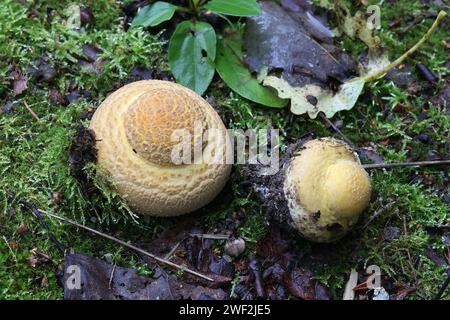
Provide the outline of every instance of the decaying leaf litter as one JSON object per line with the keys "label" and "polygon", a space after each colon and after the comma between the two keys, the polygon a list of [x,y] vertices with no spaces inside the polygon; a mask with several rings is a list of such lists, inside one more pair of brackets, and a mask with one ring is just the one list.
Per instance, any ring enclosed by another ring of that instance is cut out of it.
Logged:
{"label": "decaying leaf litter", "polygon": [[[262,12],[260,16],[250,18],[246,30],[247,62],[252,70],[260,74],[265,73],[262,77],[264,85],[277,89],[279,98],[291,98],[291,111],[295,114],[302,114],[307,113],[312,118],[316,118],[321,111],[329,118],[333,117],[337,111],[353,109],[366,83],[377,80],[399,64],[425,41],[425,37],[415,46],[391,65],[380,44],[380,40],[372,35],[360,11],[353,18],[347,8],[343,9],[339,3],[330,6],[343,20],[342,28],[347,35],[353,39],[359,37],[369,48],[365,65],[359,64],[359,77],[355,76],[356,70],[356,62],[351,61],[350,57],[331,44],[334,36],[333,32],[316,19],[307,11],[293,12],[289,8],[285,9],[273,2],[261,2]],[[283,70],[281,77],[268,76],[267,72],[278,69]],[[434,26],[429,31],[427,35],[431,34],[445,15],[442,11]],[[322,43],[318,42],[315,38],[321,39]]]}
{"label": "decaying leaf litter", "polygon": [[[267,294],[270,297],[285,297],[280,293],[287,289],[280,284],[279,279],[288,277],[288,280],[283,280],[283,285],[291,289],[290,294],[296,297],[309,299],[313,298],[317,295],[316,291],[323,292],[321,288],[317,289],[314,283],[311,284],[311,276],[304,277],[305,274],[310,275],[307,270],[295,268],[291,274],[285,275],[285,268],[287,268],[285,264],[281,264],[281,267],[276,265],[275,269],[281,269],[283,270],[268,271],[262,278],[259,274],[263,272],[264,268],[263,266],[261,270],[260,262],[256,259],[251,259],[249,265],[246,269],[245,265],[238,270],[244,269],[243,274],[246,270],[249,274],[248,278],[243,277],[243,282],[247,278],[248,286],[247,290],[251,293],[245,293],[245,285],[243,290],[238,281],[236,281],[237,285],[235,287],[240,289],[236,291],[244,290],[244,296],[251,297]],[[266,283],[270,283],[276,287],[279,290],[278,294],[273,295],[273,289],[265,288]],[[299,254],[300,250],[290,250],[295,254]],[[275,234],[277,231],[272,231],[268,234]],[[199,268],[206,271],[208,270],[203,267]],[[326,294],[322,294],[322,298],[327,296]],[[300,258],[296,257],[296,260],[301,260]],[[290,282],[289,278],[294,279]],[[228,230],[220,230],[225,232]],[[295,284],[291,283],[293,282],[298,282]],[[290,266],[288,269],[292,270]]]}

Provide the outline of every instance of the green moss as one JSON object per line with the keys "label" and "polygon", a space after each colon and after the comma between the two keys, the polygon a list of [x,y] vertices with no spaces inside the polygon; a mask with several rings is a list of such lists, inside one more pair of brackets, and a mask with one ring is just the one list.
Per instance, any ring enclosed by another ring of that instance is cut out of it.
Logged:
{"label": "green moss", "polygon": [[[13,97],[10,79],[0,81],[0,107],[15,101],[15,111],[11,114],[0,114],[0,299],[47,299],[62,298],[62,291],[57,285],[54,273],[58,264],[62,262],[62,256],[48,239],[48,235],[19,203],[19,199],[30,201],[40,208],[83,222],[112,235],[135,242],[147,242],[177,223],[175,219],[139,219],[137,224],[124,203],[112,190],[108,181],[94,180],[102,192],[87,198],[83,195],[77,182],[70,174],[68,163],[68,148],[80,115],[98,104],[137,67],[167,70],[166,58],[160,37],[140,28],[126,32],[120,27],[121,11],[119,2],[105,0],[80,2],[94,10],[95,22],[76,32],[67,27],[69,13],[61,1],[29,1],[24,5],[12,0],[0,2],[0,72],[7,75],[13,64],[25,71],[38,58],[46,57],[58,72],[52,84],[29,80],[28,88],[22,96]],[[427,296],[433,296],[444,279],[444,270],[434,265],[424,254],[425,248],[431,246],[440,252],[445,248],[441,239],[432,237],[423,231],[423,227],[444,224],[450,220],[450,209],[428,185],[410,184],[410,175],[416,171],[433,177],[440,187],[447,173],[432,167],[371,171],[376,197],[385,204],[395,198],[395,205],[385,210],[365,228],[361,228],[380,207],[379,200],[374,201],[361,220],[360,225],[347,237],[332,247],[338,256],[331,264],[316,266],[316,278],[331,287],[336,298],[340,298],[351,268],[362,271],[367,265],[376,264],[399,284],[416,285],[419,292]],[[367,86],[364,94],[352,111],[339,113],[332,121],[343,120],[342,132],[359,146],[371,144],[386,161],[404,161],[409,158],[424,159],[429,149],[446,154],[450,121],[445,108],[428,105],[384,79]],[[283,148],[287,137],[299,137],[313,131],[317,136],[339,136],[318,119],[312,120],[304,116],[291,117],[289,110],[276,110],[264,108],[235,95],[217,77],[207,94],[214,97],[230,121],[227,125],[237,129],[279,127]],[[59,240],[79,252],[99,257],[110,254],[118,265],[136,268],[143,275],[152,274],[136,255],[111,242],[96,238],[73,227],[49,220],[50,228]],[[399,17],[414,18],[427,10],[417,1],[402,1],[382,3],[382,28],[379,32],[392,57],[397,57],[416,42],[432,23],[432,19],[428,19],[409,30],[402,40],[394,32],[406,26],[407,22],[393,29],[388,28],[389,21]],[[246,217],[237,232],[241,235],[259,242],[267,232],[259,203],[250,195],[241,193],[235,188],[233,201],[225,208],[199,216],[205,231],[211,231],[238,210],[244,210]],[[407,63],[425,61],[428,67],[441,78],[449,73],[443,68],[448,57],[443,41],[447,35],[441,29]],[[55,106],[48,97],[48,90],[54,87],[65,93],[73,85],[90,95],[66,106]],[[95,45],[102,50],[102,69],[82,68],[77,64],[84,44]],[[27,262],[33,247],[52,256],[52,263],[32,268]],[[401,232],[398,238],[389,242],[382,239],[385,226],[396,226]],[[363,50],[362,46],[344,39],[344,45],[355,57]],[[299,238],[298,249],[311,253],[315,246]],[[55,191],[60,192],[64,199],[61,205],[54,205],[49,194]],[[430,143],[424,146],[414,138],[419,134],[428,134]],[[42,120],[39,124],[24,107],[25,101]],[[31,230],[22,237],[15,232],[22,223]],[[408,111],[386,114],[386,110],[394,110],[399,104],[407,106]],[[55,9],[52,21],[47,21],[47,8]],[[419,114],[427,110],[427,119],[419,121]],[[41,287],[42,276],[48,279],[48,286]],[[91,176],[95,167],[91,166],[85,169]],[[9,218],[12,209],[15,213],[13,219]],[[292,122],[289,131],[284,130]],[[389,139],[389,146],[383,143]]]}
{"label": "green moss", "polygon": [[[95,218],[101,225],[96,226],[111,232],[117,229],[133,229],[133,238],[151,238],[161,231],[162,224],[156,220],[138,225],[130,219],[130,212],[105,181],[94,180],[102,192],[87,198],[82,194],[79,184],[70,174],[68,162],[68,151],[78,118],[90,108],[101,101],[115,85],[130,74],[132,67],[153,68],[164,67],[162,44],[157,35],[152,35],[139,29],[127,33],[119,27],[119,6],[109,1],[85,1],[94,10],[95,24],[76,31],[69,28],[66,23],[67,16],[63,3],[59,1],[29,3],[24,6],[15,1],[3,1],[0,5],[0,70],[5,75],[13,64],[19,66],[24,72],[37,59],[45,57],[58,72],[53,84],[48,84],[29,79],[28,89],[22,97],[13,98],[10,81],[1,81],[0,86],[1,108],[12,101],[15,105],[13,114],[0,114],[0,209],[0,298],[39,299],[62,298],[62,290],[57,287],[54,272],[62,257],[28,211],[19,204],[19,200],[30,201],[38,207],[88,224]],[[89,237],[85,232],[54,221],[49,221],[50,227],[60,241],[73,247],[76,251],[101,257],[104,253],[111,253],[122,265],[143,268],[142,262],[116,245],[96,238]],[[50,86],[65,92],[73,83],[97,100],[90,101],[83,98],[65,107],[53,105],[48,96]],[[104,61],[101,72],[80,68],[78,60],[82,53],[82,44],[96,45],[104,52],[100,58]],[[28,265],[29,250],[35,247],[50,255],[54,261],[50,264],[33,268]],[[59,192],[63,198],[62,204],[56,206],[51,199],[51,192]],[[31,230],[24,236],[19,236],[15,230],[23,223]],[[46,18],[47,8],[54,8],[56,13],[49,24]],[[38,123],[25,108],[26,102],[41,119]],[[42,288],[36,279],[45,276],[50,284]],[[21,246],[19,251],[8,247],[9,242],[16,242]],[[15,213],[13,221],[8,218],[12,209]],[[88,174],[94,168],[86,168]]]}

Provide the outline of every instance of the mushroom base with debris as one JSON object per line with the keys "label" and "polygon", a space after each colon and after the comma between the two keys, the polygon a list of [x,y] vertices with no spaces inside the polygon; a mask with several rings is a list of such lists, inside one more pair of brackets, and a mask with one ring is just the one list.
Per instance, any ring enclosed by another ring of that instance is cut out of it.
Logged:
{"label": "mushroom base with debris", "polygon": [[274,222],[291,231],[295,230],[308,240],[321,243],[327,243],[339,240],[356,224],[361,213],[365,210],[369,203],[371,195],[371,184],[367,173],[361,165],[358,156],[344,141],[328,138],[314,139],[306,137],[290,145],[280,161],[280,169],[276,174],[271,176],[263,174],[264,167],[260,165],[249,165],[245,167],[244,172],[262,203],[268,223]]}

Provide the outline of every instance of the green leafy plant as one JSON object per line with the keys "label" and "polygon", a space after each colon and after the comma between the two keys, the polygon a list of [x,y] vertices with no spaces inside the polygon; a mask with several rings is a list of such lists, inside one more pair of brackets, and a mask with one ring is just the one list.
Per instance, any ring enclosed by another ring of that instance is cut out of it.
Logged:
{"label": "green leafy plant", "polygon": [[232,34],[219,40],[218,45],[216,63],[216,69],[219,75],[230,88],[243,97],[260,104],[270,107],[283,107],[287,104],[288,100],[279,98],[275,90],[269,87],[263,86],[259,80],[253,76],[248,68],[244,63],[244,55],[242,51],[242,32],[235,30]]}
{"label": "green leafy plant", "polygon": [[215,71],[216,48],[217,42],[215,30],[211,25],[205,22],[184,21],[178,25],[170,41],[168,53],[169,63],[173,74],[178,81],[202,95],[209,85],[214,75]]}
{"label": "green leafy plant", "polygon": [[208,22],[200,21],[202,13],[210,12],[226,20],[234,32],[238,32],[238,27],[232,23],[226,16],[243,17],[256,16],[260,14],[260,7],[257,0],[188,0],[188,7],[182,7],[159,1],[141,8],[137,15],[132,22],[131,26],[153,27],[171,19],[176,12],[187,14],[192,18],[178,24],[170,40],[168,51],[169,64],[173,74],[177,81],[200,94],[205,92],[212,80],[216,70],[226,83],[234,90],[248,99],[270,106],[279,107],[285,105],[285,101],[277,97],[276,92],[272,89],[263,87],[257,80],[252,78],[250,72],[243,66],[240,42],[225,41],[218,37],[213,27]]}

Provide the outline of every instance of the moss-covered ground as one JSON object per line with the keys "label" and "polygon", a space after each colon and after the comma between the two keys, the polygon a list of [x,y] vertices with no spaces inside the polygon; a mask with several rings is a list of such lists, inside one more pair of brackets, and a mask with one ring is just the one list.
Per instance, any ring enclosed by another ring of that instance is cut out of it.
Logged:
{"label": "moss-covered ground", "polygon": [[[64,258],[29,212],[18,201],[23,200],[34,203],[38,207],[90,225],[105,232],[133,241],[149,240],[176,223],[176,219],[132,219],[121,200],[109,190],[86,199],[76,180],[70,174],[68,151],[77,123],[88,124],[82,117],[87,110],[97,107],[110,92],[131,75],[133,68],[167,70],[165,43],[157,33],[139,28],[124,32],[122,2],[107,0],[78,1],[92,10],[96,21],[76,32],[66,23],[73,13],[72,8],[59,1],[23,1],[5,0],[0,2],[0,144],[0,299],[60,299],[64,295],[56,280],[55,271]],[[375,264],[399,286],[414,286],[418,290],[409,298],[416,299],[434,296],[445,279],[444,267],[435,265],[425,253],[429,246],[442,258],[448,245],[440,233],[434,235],[426,230],[448,224],[450,220],[449,193],[449,171],[444,166],[371,171],[375,194],[371,205],[354,231],[334,246],[337,258],[315,270],[317,279],[331,288],[335,297],[340,299],[350,269],[364,270],[365,266]],[[331,120],[342,122],[342,132],[358,146],[370,147],[386,161],[427,160],[433,153],[449,156],[450,122],[448,107],[431,105],[418,95],[397,87],[390,80],[381,80],[366,87],[365,91],[354,110],[340,113]],[[313,131],[318,136],[339,136],[320,119],[312,120],[304,116],[291,119],[288,110],[271,110],[239,98],[216,77],[206,96],[214,96],[218,104],[230,117],[229,126],[236,128],[262,128],[268,125],[280,128],[283,137],[298,137]],[[431,10],[420,1],[401,0],[397,1],[381,1],[382,27],[379,32],[392,57],[397,57],[416,42],[431,25],[433,19],[425,16]],[[150,272],[138,257],[113,243],[96,238],[76,228],[53,221],[47,221],[59,240],[80,252],[98,257],[110,253],[117,264],[137,268],[144,274]],[[257,241],[267,232],[258,203],[251,198],[238,195],[226,209],[201,215],[202,224],[209,230],[238,210],[245,210],[246,218],[238,233]],[[412,66],[421,60],[441,80],[429,90],[432,95],[438,94],[448,76],[448,32],[442,27],[407,63]],[[24,72],[39,59],[47,61],[53,68],[55,73],[49,82],[31,77],[24,92],[14,97],[12,70]],[[78,62],[84,44],[101,47],[102,71],[81,66]],[[75,87],[81,93],[79,98],[64,105],[53,101],[49,94],[52,89],[64,93],[73,92]],[[49,255],[53,262],[32,267],[29,263],[30,251],[33,247]],[[362,49],[351,41],[344,41],[343,46],[357,57]],[[409,29],[400,40],[398,34],[413,19],[423,15],[423,19]],[[388,227],[398,228],[398,236],[388,241],[382,237]],[[311,250],[313,245],[298,237],[298,250]],[[51,200],[54,191],[62,195],[62,202]],[[26,103],[41,120],[36,120],[26,108]],[[402,22],[390,28],[389,23],[400,17]],[[377,215],[364,229],[364,226],[377,211]],[[413,77],[420,77],[413,68]]]}

